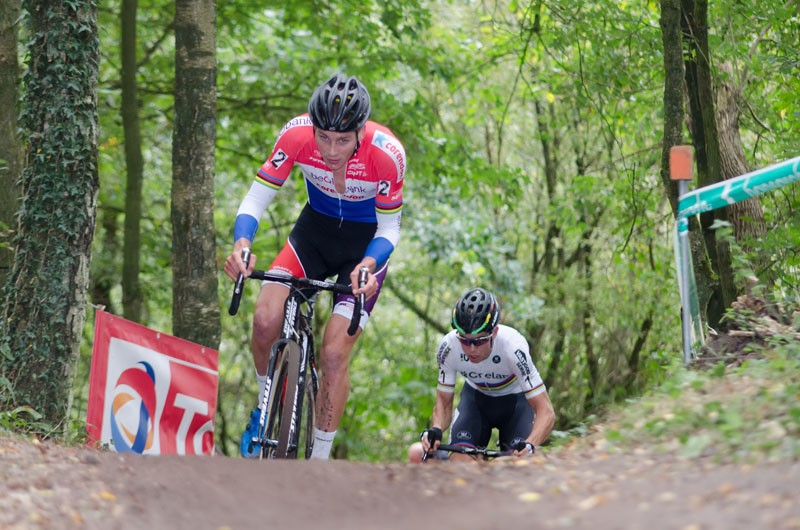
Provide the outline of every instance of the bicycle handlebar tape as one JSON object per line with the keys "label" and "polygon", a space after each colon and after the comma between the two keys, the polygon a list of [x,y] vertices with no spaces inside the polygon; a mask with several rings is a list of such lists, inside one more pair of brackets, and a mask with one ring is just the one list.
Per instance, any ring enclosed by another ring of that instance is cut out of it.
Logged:
{"label": "bicycle handlebar tape", "polygon": [[[347,332],[349,336],[353,336],[357,332],[361,317],[361,313],[365,305],[365,296],[362,292],[356,299],[354,304],[353,313]],[[365,266],[359,268],[358,282],[359,288],[364,287],[368,280],[369,269]]]}
{"label": "bicycle handlebar tape", "polygon": [[[229,308],[229,315],[233,316],[237,313],[240,304],[245,278],[244,274],[240,273],[238,276],[234,286],[233,294]],[[245,247],[242,251],[242,259],[246,269],[249,265],[249,261],[251,253],[251,248]]]}

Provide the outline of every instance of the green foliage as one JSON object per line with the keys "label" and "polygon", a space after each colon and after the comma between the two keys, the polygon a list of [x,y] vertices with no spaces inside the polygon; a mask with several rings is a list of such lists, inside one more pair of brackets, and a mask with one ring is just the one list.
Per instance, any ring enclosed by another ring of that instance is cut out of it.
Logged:
{"label": "green foliage", "polygon": [[20,406],[12,410],[4,411],[0,411],[0,431],[7,433],[22,432],[37,434],[42,434],[49,433],[53,431],[52,427],[48,424],[42,422],[43,416],[32,408],[27,406]]}
{"label": "green foliage", "polygon": [[[504,322],[522,330],[530,340],[537,369],[546,377],[563,433],[585,431],[588,417],[661,381],[667,397],[700,390],[706,379],[672,380],[671,370],[681,373],[679,304],[673,266],[671,217],[659,176],[664,66],[657,3],[500,2],[490,11],[471,2],[264,2],[218,4],[218,103],[215,224],[220,267],[230,249],[233,220],[240,201],[286,120],[304,111],[310,92],[337,68],[359,76],[371,90],[375,120],[388,125],[404,143],[410,164],[404,189],[403,231],[380,302],[353,356],[350,401],[336,441],[348,458],[366,460],[404,459],[406,447],[427,424],[434,398],[435,349],[455,299],[468,286],[478,284],[494,289],[504,306]],[[744,96],[753,112],[742,114],[743,143],[754,167],[796,154],[798,78],[796,15],[776,0],[754,7],[732,2],[710,6],[714,52],[752,71]],[[145,161],[141,264],[146,326],[171,332],[171,226],[169,217],[174,53],[171,34],[172,2],[153,0],[138,4],[139,91]],[[101,218],[93,246],[92,281],[109,280],[111,305],[120,308],[121,232],[124,201],[124,158],[119,108],[118,0],[102,4],[99,158]],[[217,433],[219,450],[233,455],[256,391],[249,345],[250,322],[257,286],[251,285],[237,317],[223,317]],[[742,245],[763,255],[742,263],[742,273],[766,256],[786,297],[798,291],[797,185],[772,194],[764,201],[770,232],[757,243]],[[267,264],[282,246],[306,195],[300,177],[291,177],[265,215],[254,246],[260,264]],[[92,333],[87,321],[76,390],[76,418],[84,414]],[[711,441],[687,432],[683,442],[694,454],[709,450]],[[231,293],[227,277],[220,273],[220,304],[224,311]],[[673,424],[652,418],[646,428],[670,436]],[[735,417],[719,414],[733,437]],[[727,379],[726,367],[715,368],[714,382]]]}
{"label": "green foliage", "polygon": [[613,427],[606,434],[602,445],[612,451],[627,452],[643,445],[648,451],[676,453],[686,458],[712,458],[718,461],[736,461],[755,462],[763,460],[796,459],[800,454],[800,445],[797,441],[800,430],[800,410],[795,402],[800,386],[800,350],[795,343],[763,351],[763,359],[751,360],[739,366],[719,364],[709,371],[701,372],[676,367],[670,377],[639,400],[614,408],[607,418]]}

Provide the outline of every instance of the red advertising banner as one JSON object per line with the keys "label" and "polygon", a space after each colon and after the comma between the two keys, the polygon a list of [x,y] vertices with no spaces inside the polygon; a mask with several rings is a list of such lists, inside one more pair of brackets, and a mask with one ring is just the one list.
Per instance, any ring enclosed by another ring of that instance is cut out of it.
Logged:
{"label": "red advertising banner", "polygon": [[95,332],[87,412],[87,427],[90,443],[98,443],[118,452],[134,452],[142,454],[214,454],[214,421],[217,402],[218,374],[218,352],[185,340],[152,330],[135,322],[98,310],[95,319]]}

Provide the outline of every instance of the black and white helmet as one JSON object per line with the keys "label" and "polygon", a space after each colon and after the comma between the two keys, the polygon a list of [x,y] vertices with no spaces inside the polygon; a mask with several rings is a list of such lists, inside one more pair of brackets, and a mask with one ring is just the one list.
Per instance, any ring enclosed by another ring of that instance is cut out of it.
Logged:
{"label": "black and white helmet", "polygon": [[501,310],[499,304],[493,294],[481,288],[472,288],[463,294],[453,308],[451,324],[461,335],[471,335],[483,332],[492,332],[500,320]]}
{"label": "black and white helmet", "polygon": [[309,116],[314,126],[323,130],[337,132],[345,132],[356,131],[365,125],[371,112],[371,106],[369,93],[362,83],[354,76],[348,77],[337,72],[331,78],[316,89],[309,102],[308,110]]}

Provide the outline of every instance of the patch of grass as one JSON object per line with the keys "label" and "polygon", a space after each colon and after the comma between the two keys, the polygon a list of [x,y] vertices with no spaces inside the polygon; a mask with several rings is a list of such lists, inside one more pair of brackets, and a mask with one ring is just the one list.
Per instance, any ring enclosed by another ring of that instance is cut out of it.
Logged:
{"label": "patch of grass", "polygon": [[759,359],[749,359],[738,366],[719,364],[705,371],[691,369],[675,369],[663,383],[640,399],[613,408],[601,423],[591,426],[595,433],[587,440],[594,445],[611,451],[668,453],[685,458],[710,458],[722,462],[749,462],[789,460],[800,458],[800,408],[797,397],[800,393],[800,346],[790,343],[763,350]]}
{"label": "patch of grass", "polygon": [[28,406],[21,406],[14,409],[0,412],[0,434],[33,436],[41,440],[55,439],[60,443],[66,445],[83,445],[87,443],[88,436],[85,423],[79,422],[73,423],[65,430],[62,425],[55,426],[43,420],[42,414]]}
{"label": "patch of grass", "polygon": [[50,427],[42,422],[42,415],[32,408],[25,406],[21,406],[12,410],[4,411],[0,411],[0,432],[10,433],[17,432],[34,432],[51,431]]}

